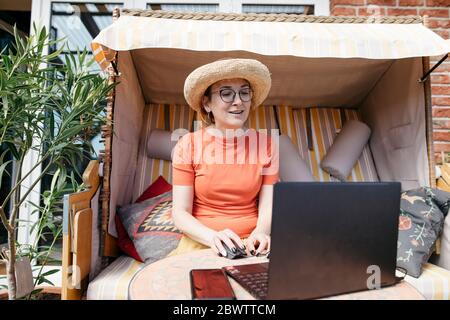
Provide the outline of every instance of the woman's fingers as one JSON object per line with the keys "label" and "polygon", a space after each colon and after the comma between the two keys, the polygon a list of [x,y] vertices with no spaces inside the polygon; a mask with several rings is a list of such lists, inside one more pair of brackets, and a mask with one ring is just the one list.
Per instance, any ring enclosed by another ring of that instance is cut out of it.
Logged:
{"label": "woman's fingers", "polygon": [[[214,245],[217,249],[216,253],[221,253],[221,255],[225,257],[227,253],[224,247],[224,244],[233,251],[237,250],[235,243],[236,243],[238,245],[242,244],[243,246],[242,242],[238,236],[232,231],[228,229],[226,229],[216,233],[213,239]],[[234,244],[233,241],[235,242]]]}
{"label": "woman's fingers", "polygon": [[246,240],[246,250],[248,255],[254,255],[255,253],[255,244],[256,240],[254,236],[252,235],[250,235]]}
{"label": "woman's fingers", "polygon": [[223,256],[226,256],[226,251],[219,236],[217,234],[214,238],[214,244],[217,251],[215,252]]}
{"label": "woman's fingers", "polygon": [[267,251],[268,243],[268,237],[265,235],[261,234],[257,236],[257,239],[259,243],[258,247],[255,254],[257,256],[260,254],[264,253]]}
{"label": "woman's fingers", "polygon": [[267,253],[270,249],[270,236],[266,235],[262,233],[258,233],[258,234],[251,235],[247,240],[247,248],[248,252],[252,255],[256,255],[263,254]]}
{"label": "woman's fingers", "polygon": [[[223,232],[238,246],[243,249],[245,249],[245,246],[243,242],[239,236],[236,233],[229,229],[225,229]],[[235,247],[235,245],[232,246]]]}

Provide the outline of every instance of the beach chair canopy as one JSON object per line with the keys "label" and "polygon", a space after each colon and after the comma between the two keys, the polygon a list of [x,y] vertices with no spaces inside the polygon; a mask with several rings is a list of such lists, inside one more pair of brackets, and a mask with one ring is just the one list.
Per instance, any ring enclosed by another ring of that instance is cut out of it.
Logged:
{"label": "beach chair canopy", "polygon": [[444,55],[450,51],[449,43],[424,26],[420,17],[383,17],[377,18],[326,17],[279,15],[187,14],[132,10],[123,10],[117,21],[102,31],[93,41],[92,45],[95,57],[102,68],[106,68],[117,52],[130,51],[147,103],[184,103],[183,86],[187,74],[200,65],[225,57],[248,57],[258,59],[269,66],[273,77],[273,86],[266,104],[287,104],[355,107],[396,59]]}

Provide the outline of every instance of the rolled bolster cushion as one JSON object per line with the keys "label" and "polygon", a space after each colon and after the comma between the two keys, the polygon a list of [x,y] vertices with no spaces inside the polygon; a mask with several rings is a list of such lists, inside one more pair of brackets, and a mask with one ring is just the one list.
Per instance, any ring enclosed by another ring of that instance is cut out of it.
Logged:
{"label": "rolled bolster cushion", "polygon": [[279,148],[280,160],[279,175],[281,181],[305,181],[307,182],[315,180],[309,168],[300,155],[297,149],[287,135],[279,135]]}
{"label": "rolled bolster cushion", "polygon": [[348,176],[362,152],[369,139],[372,130],[364,123],[356,120],[348,120],[344,125],[325,155],[321,162],[321,168],[328,173],[342,181],[346,181]]}
{"label": "rolled bolster cushion", "polygon": [[166,160],[171,161],[171,153],[174,146],[176,145],[177,141],[172,141],[171,137],[172,133],[168,131],[160,129],[152,129],[149,136],[147,143],[147,157],[152,158]]}

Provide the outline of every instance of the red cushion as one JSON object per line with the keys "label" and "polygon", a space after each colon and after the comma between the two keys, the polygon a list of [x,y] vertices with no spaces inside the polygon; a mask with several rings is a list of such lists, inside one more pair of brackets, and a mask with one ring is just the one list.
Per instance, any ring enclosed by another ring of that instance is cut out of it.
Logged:
{"label": "red cushion", "polygon": [[143,261],[137,252],[137,251],[132,241],[129,237],[126,230],[123,225],[120,219],[119,215],[116,214],[115,217],[116,228],[118,236],[118,246],[122,252],[133,258],[138,261],[143,262]]}
{"label": "red cushion", "polygon": [[172,185],[166,181],[164,177],[160,175],[141,195],[136,201],[137,202],[141,202],[151,198],[155,197],[171,190],[172,190]]}
{"label": "red cushion", "polygon": [[[139,261],[143,262],[136,249],[126,230],[121,221],[118,215],[116,213],[115,218],[116,228],[118,236],[118,245],[121,251]],[[168,191],[172,190],[172,185],[165,180],[163,176],[159,176],[141,195],[135,202],[141,202],[151,198],[162,194]]]}

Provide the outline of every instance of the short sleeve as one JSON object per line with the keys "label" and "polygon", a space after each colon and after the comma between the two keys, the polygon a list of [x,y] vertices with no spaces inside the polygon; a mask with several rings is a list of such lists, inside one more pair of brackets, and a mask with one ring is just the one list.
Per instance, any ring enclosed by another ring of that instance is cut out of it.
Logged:
{"label": "short sleeve", "polygon": [[173,151],[172,158],[172,185],[179,185],[192,186],[194,183],[195,172],[194,170],[192,158],[192,153],[191,134],[189,133],[180,138],[175,146]]}
{"label": "short sleeve", "polygon": [[267,145],[268,151],[267,151],[270,156],[269,158],[269,162],[263,166],[262,173],[262,185],[273,185],[279,181],[279,143],[276,141],[279,139],[274,139],[273,137],[269,137]]}

